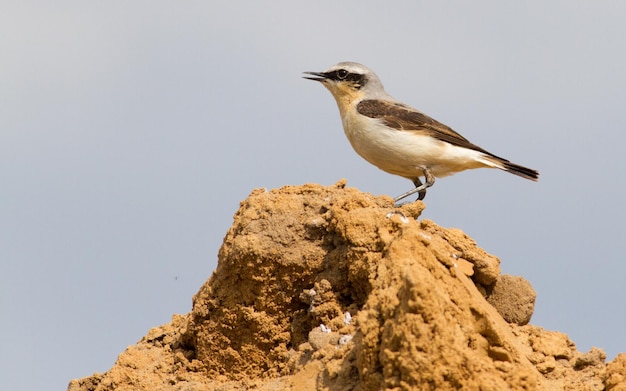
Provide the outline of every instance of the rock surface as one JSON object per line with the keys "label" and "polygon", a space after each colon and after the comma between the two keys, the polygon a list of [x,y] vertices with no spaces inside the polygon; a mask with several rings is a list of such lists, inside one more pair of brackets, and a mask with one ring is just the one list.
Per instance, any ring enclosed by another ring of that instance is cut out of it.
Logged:
{"label": "rock surface", "polygon": [[606,365],[604,351],[594,348],[582,355],[566,335],[527,324],[534,308],[535,291],[522,277],[500,276],[499,259],[486,253],[459,229],[445,229],[428,220],[417,220],[425,204],[417,202],[394,208],[392,198],[373,196],[345,186],[344,180],[329,188],[316,185],[289,186],[273,191],[255,190],[241,205],[220,249],[217,269],[194,297],[192,313],[174,316],[171,323],[151,329],[137,344],[126,349],[109,372],[71,381],[68,391],[149,390],[360,390],[626,390],[626,353]]}
{"label": "rock surface", "polygon": [[497,309],[497,310],[507,322],[522,325],[528,324],[534,311],[534,306],[536,297],[536,293],[528,281],[521,277],[508,275],[502,275],[498,277],[493,285],[489,287],[487,294],[487,301]]}

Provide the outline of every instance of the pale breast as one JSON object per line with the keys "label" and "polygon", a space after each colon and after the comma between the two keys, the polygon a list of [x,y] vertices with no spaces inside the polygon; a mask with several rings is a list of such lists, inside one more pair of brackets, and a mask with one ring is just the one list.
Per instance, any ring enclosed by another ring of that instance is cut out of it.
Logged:
{"label": "pale breast", "polygon": [[423,166],[429,168],[433,174],[438,177],[446,176],[465,169],[482,167],[485,165],[477,161],[481,153],[476,151],[455,146],[418,132],[397,130],[387,127],[378,119],[354,115],[344,117],[343,125],[345,133],[355,151],[362,157],[372,164],[387,172],[409,178],[414,178],[421,175]]}

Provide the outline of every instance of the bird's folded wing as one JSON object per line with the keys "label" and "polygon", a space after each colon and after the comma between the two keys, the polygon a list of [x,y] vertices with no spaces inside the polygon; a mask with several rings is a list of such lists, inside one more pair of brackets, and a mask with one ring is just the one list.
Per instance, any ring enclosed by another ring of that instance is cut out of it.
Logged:
{"label": "bird's folded wing", "polygon": [[453,145],[478,151],[505,161],[507,159],[500,158],[472,143],[449,127],[414,109],[401,103],[378,100],[364,100],[357,104],[357,109],[359,113],[368,117],[381,119],[388,127],[402,131],[407,131],[418,132],[448,143]]}

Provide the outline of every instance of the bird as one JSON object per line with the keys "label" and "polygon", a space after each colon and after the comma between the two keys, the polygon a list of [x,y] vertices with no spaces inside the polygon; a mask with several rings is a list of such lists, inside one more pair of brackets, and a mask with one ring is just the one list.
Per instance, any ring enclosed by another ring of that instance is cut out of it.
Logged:
{"label": "bird", "polygon": [[385,172],[407,178],[413,182],[414,188],[394,198],[396,203],[418,192],[418,200],[424,200],[428,188],[435,184],[435,178],[445,177],[464,170],[480,168],[497,168],[533,181],[538,181],[539,171],[513,163],[490,152],[472,143],[451,128],[394,98],[386,92],[378,76],[369,68],[361,64],[353,62],[339,62],[323,72],[304,72],[303,78],[320,82],[334,97],[338,106],[345,134],[354,150],[364,159]]}

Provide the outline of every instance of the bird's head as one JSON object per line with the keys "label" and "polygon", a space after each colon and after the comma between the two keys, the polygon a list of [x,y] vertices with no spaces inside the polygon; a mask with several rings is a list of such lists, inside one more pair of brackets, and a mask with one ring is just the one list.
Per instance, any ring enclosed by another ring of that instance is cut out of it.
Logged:
{"label": "bird's head", "polygon": [[307,79],[321,82],[333,95],[337,100],[344,99],[353,100],[367,96],[372,98],[381,94],[385,94],[384,89],[379,79],[375,73],[363,65],[352,62],[341,62],[334,65],[325,72],[303,72],[309,76],[303,76]]}

